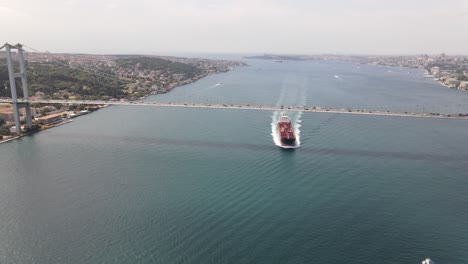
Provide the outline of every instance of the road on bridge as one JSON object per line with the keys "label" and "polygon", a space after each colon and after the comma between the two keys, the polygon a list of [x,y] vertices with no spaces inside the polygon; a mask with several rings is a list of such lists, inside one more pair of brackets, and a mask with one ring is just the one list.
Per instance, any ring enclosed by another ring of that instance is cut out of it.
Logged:
{"label": "road on bridge", "polygon": [[[363,115],[389,116],[400,117],[438,118],[455,119],[468,119],[468,115],[461,114],[451,115],[447,114],[425,113],[396,112],[388,111],[378,111],[343,108],[326,108],[315,106],[293,107],[295,106],[274,106],[234,104],[219,104],[197,103],[182,103],[160,102],[128,101],[114,101],[92,100],[35,100],[25,101],[18,98],[17,103],[29,103],[56,104],[73,104],[96,105],[109,105],[132,106],[174,107],[191,108],[229,109],[240,110],[273,111],[282,111],[301,112],[324,113],[348,114]],[[0,103],[13,103],[11,99],[0,99]]]}

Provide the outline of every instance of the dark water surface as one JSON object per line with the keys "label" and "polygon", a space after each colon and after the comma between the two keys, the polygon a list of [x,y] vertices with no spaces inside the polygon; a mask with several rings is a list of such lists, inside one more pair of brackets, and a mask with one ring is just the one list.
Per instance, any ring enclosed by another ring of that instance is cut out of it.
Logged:
{"label": "dark water surface", "polygon": [[[0,146],[0,263],[403,263],[419,263],[428,256],[438,263],[462,264],[468,262],[468,121],[448,120],[307,113],[294,117],[301,130],[301,148],[291,151],[282,150],[273,144],[271,126],[273,113],[256,111],[113,106],[77,119],[72,123]],[[178,88],[169,94],[152,97],[147,100],[188,101],[289,105],[351,106],[373,108],[388,107],[416,111],[468,112],[468,93],[446,89],[422,76],[422,71],[338,63],[249,61],[252,66],[205,78],[194,84]]]}

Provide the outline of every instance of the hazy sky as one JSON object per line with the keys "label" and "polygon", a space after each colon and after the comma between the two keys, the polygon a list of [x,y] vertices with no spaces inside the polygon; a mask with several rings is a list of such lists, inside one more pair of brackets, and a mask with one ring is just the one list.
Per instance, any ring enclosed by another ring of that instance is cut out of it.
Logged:
{"label": "hazy sky", "polygon": [[468,0],[277,0],[71,0],[0,0],[0,42],[23,43],[37,49],[55,52],[112,53],[143,53],[147,54],[187,52],[279,53],[310,54],[320,53],[389,54],[438,53],[445,52],[451,54],[468,54]]}

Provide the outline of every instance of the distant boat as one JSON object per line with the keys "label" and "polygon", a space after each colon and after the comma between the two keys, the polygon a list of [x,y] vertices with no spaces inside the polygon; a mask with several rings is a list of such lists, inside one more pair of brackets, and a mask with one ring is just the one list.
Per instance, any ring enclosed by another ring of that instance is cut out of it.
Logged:
{"label": "distant boat", "polygon": [[284,61],[275,59],[274,62],[278,63],[282,63]]}
{"label": "distant boat", "polygon": [[422,261],[422,264],[435,264],[431,259],[427,258],[427,259]]}

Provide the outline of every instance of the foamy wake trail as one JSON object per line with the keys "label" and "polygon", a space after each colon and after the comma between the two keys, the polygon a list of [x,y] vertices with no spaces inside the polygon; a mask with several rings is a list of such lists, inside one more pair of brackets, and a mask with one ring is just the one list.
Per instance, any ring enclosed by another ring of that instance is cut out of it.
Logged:
{"label": "foamy wake trail", "polygon": [[221,82],[219,82],[210,86],[208,86],[202,89],[201,91],[207,91],[212,89],[223,85],[223,83]]}
{"label": "foamy wake trail", "polygon": [[[279,146],[283,148],[297,148],[301,146],[300,137],[300,129],[302,120],[301,119],[303,112],[291,112],[287,113],[291,118],[291,122],[293,126],[296,137],[296,142],[295,146],[282,146],[280,140],[277,128],[277,123],[281,114],[286,111],[274,111],[272,117],[271,129],[272,133],[271,134],[275,145]],[[297,91],[288,91],[291,93],[296,93],[296,103],[297,99],[302,100],[294,105],[299,106],[306,106],[306,84],[305,79],[301,87],[297,87]],[[287,87],[284,85],[281,91],[280,96],[275,106],[280,106],[284,103],[287,92]]]}
{"label": "foamy wake trail", "polygon": [[277,129],[277,125],[278,119],[281,113],[278,111],[274,111],[273,113],[271,126],[272,132],[271,134],[274,142],[276,146],[281,146],[281,145]]}
{"label": "foamy wake trail", "polygon": [[[276,146],[281,146],[281,145],[277,129],[277,124],[279,117],[281,114],[281,112],[279,111],[274,111],[272,117],[271,129],[272,133],[271,134],[274,142]],[[279,98],[276,104],[277,107],[281,106],[282,102],[283,103],[286,92],[286,86],[283,86],[282,90],[281,90]]]}

